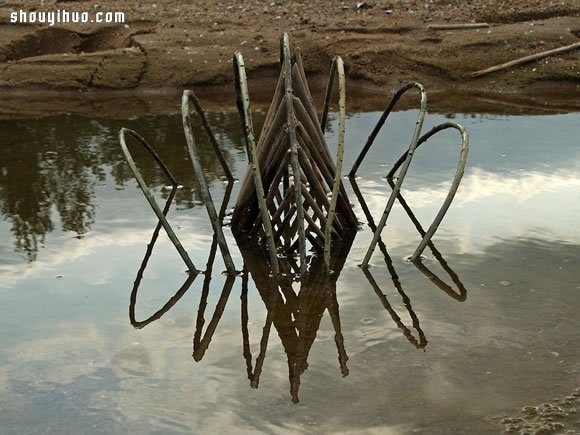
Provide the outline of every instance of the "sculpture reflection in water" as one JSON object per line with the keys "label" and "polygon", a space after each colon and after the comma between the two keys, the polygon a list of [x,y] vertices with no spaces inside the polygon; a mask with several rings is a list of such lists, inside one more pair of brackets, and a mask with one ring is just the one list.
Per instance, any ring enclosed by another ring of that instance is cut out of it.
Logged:
{"label": "sculpture reflection in water", "polygon": [[[343,377],[349,374],[347,352],[341,326],[339,307],[336,293],[338,280],[353,243],[354,237],[336,245],[336,254],[332,259],[330,273],[326,268],[322,255],[309,256],[309,265],[307,274],[300,274],[300,266],[294,257],[279,257],[280,272],[276,277],[263,265],[268,263],[268,252],[264,247],[248,240],[238,240],[238,247],[243,259],[243,271],[237,276],[227,275],[212,315],[207,323],[205,317],[209,295],[216,290],[211,283],[214,272],[214,266],[218,252],[218,239],[214,233],[205,270],[199,273],[191,273],[177,291],[161,308],[144,320],[137,320],[135,313],[138,293],[145,270],[162,226],[160,221],[154,230],[135,280],[131,294],[129,311],[131,324],[137,328],[142,328],[159,319],[173,307],[192,286],[197,277],[203,275],[201,294],[193,336],[193,359],[197,362],[201,361],[207,352],[233,290],[235,282],[239,280],[242,342],[241,351],[246,363],[247,376],[252,388],[258,388],[273,327],[281,342],[288,360],[288,372],[291,398],[294,403],[298,403],[301,377],[308,367],[308,356],[317,336],[323,316],[328,313],[334,329],[334,339],[337,349],[339,370]],[[378,243],[394,286],[400,296],[412,322],[411,328],[405,324],[368,268],[360,269],[367,279],[387,312],[408,341],[418,349],[424,349],[428,342],[416,314],[398,276],[393,262],[382,239]],[[255,361],[250,348],[248,298],[251,279],[267,311]],[[433,283],[447,294],[459,301],[466,300],[466,289],[431,241],[429,247],[434,257],[448,274],[459,291],[454,290],[419,260],[413,263]],[[352,187],[366,216],[370,228],[374,232],[376,225],[355,180],[351,179]],[[233,183],[227,185],[218,216],[221,226],[224,221]],[[425,232],[399,192],[397,198],[421,234]],[[170,193],[162,212],[166,216],[176,191],[176,186]]]}
{"label": "sculpture reflection in water", "polygon": [[[268,258],[265,251],[253,243],[242,243],[238,245],[244,261],[243,271],[241,275],[241,317],[243,344],[243,356],[246,360],[247,374],[252,388],[257,388],[264,364],[270,333],[273,325],[280,338],[288,359],[290,390],[293,402],[297,403],[301,375],[308,367],[308,354],[315,340],[324,313],[327,309],[334,327],[340,370],[343,376],[348,376],[347,356],[340,324],[339,309],[336,294],[336,283],[352,243],[352,239],[336,248],[340,254],[331,261],[333,273],[326,273],[323,257],[311,257],[309,273],[300,278],[299,267],[294,258],[280,258],[281,273],[275,278],[264,266]],[[211,281],[218,245],[217,238],[214,234],[205,271],[193,340],[193,359],[199,362],[203,358],[211,342],[232,291],[236,276],[227,276],[213,314],[204,332],[206,307],[211,290]],[[191,273],[178,290],[161,308],[144,320],[137,320],[136,313],[138,290],[162,226],[161,220],[155,228],[134,282],[131,293],[129,314],[131,323],[135,328],[142,328],[163,316],[183,297],[201,273]],[[248,329],[248,287],[250,275],[266,308],[267,313],[260,343],[259,352],[254,365],[250,345],[250,337]],[[219,220],[223,223],[233,184],[231,181],[227,186],[219,214]],[[166,216],[176,192],[175,186],[169,195],[162,212]],[[299,279],[300,290],[296,294],[292,284]]]}
{"label": "sculpture reflection in water", "polygon": [[[348,356],[345,349],[336,294],[336,284],[352,243],[352,238],[336,249],[341,255],[332,258],[331,265],[334,273],[326,273],[323,256],[312,256],[308,273],[302,276],[298,275],[294,269],[300,269],[293,258],[280,258],[281,273],[280,277],[273,277],[263,265],[267,258],[264,251],[255,244],[239,245],[244,261],[244,274],[242,284],[242,325],[243,345],[248,377],[253,388],[257,388],[266,353],[266,349],[272,324],[276,330],[288,359],[290,390],[293,402],[297,403],[301,376],[308,367],[308,355],[317,335],[324,313],[328,311],[334,330],[334,338],[338,353],[338,360],[342,377],[347,376],[349,372],[347,365]],[[253,368],[249,343],[247,300],[249,273],[268,312],[260,342],[260,350]],[[298,279],[299,291],[295,292],[292,282]]]}
{"label": "sculpture reflection in water", "polygon": [[[411,301],[404,291],[393,263],[383,240],[379,236],[378,241],[379,249],[383,256],[394,286],[401,297],[412,321],[413,328],[417,331],[418,338],[414,337],[409,327],[404,324],[399,316],[392,307],[384,293],[368,268],[361,268],[364,274],[383,305],[393,320],[402,331],[407,340],[417,348],[422,350],[427,344],[427,339],[419,324],[419,320],[411,305]],[[418,269],[433,283],[451,297],[461,302],[466,300],[467,292],[463,284],[456,273],[452,270],[431,241],[427,245],[430,249],[434,257],[451,278],[453,282],[457,287],[459,292],[456,292],[426,266],[424,265],[421,256],[411,263]],[[350,177],[351,187],[359,202],[367,220],[369,227],[374,234],[377,228],[371,213],[354,177]],[[422,238],[425,234],[424,229],[410,208],[400,192],[395,196],[415,226]],[[393,190],[395,186],[392,178],[388,178],[389,185]]]}

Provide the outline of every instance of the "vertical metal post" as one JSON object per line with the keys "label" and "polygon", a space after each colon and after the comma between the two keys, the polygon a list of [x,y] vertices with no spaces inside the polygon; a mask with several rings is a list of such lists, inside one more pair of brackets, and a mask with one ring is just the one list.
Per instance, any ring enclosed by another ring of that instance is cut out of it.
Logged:
{"label": "vertical metal post", "polygon": [[253,128],[250,106],[250,102],[244,63],[241,53],[235,52],[233,58],[235,80],[238,108],[243,126],[245,143],[251,166],[259,207],[267,241],[272,271],[275,276],[279,274],[279,268],[275,242],[273,235],[272,223],[266,202],[260,169]]}
{"label": "vertical metal post", "polygon": [[[342,168],[344,152],[345,126],[346,116],[346,91],[344,65],[341,58],[338,56],[333,59],[326,95],[324,109],[322,114],[322,118],[325,122],[328,111],[328,105],[332,90],[335,74],[338,73],[339,87],[339,127],[337,157],[335,176],[333,182],[332,194],[324,231],[324,261],[328,272],[330,264],[332,229],[338,199],[342,173]],[[324,123],[320,126],[324,129]]]}
{"label": "vertical metal post", "polygon": [[298,226],[300,265],[301,274],[306,273],[306,242],[304,226],[304,212],[302,195],[301,172],[298,155],[298,143],[296,135],[296,120],[294,112],[293,100],[292,77],[292,69],[290,51],[289,38],[287,33],[283,33],[281,37],[281,49],[285,92],[286,98],[287,111],[291,156],[291,163],[293,175],[293,180],[295,188]]}

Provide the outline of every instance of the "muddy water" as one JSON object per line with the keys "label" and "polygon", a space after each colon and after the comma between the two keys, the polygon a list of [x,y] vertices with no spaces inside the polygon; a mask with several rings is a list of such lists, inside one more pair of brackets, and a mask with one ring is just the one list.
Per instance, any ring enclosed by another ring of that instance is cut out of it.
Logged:
{"label": "muddy water", "polygon": [[[170,221],[197,267],[204,270],[212,241],[211,228],[192,176],[178,115],[113,120],[64,115],[34,119],[0,121],[2,156],[0,160],[0,301],[0,433],[172,433],[176,432],[269,433],[499,433],[505,430],[541,430],[551,421],[553,432],[580,431],[580,416],[573,411],[579,405],[580,329],[578,294],[580,290],[580,159],[578,114],[544,116],[446,115],[467,126],[472,141],[466,174],[456,198],[420,268],[405,261],[421,239],[404,209],[397,204],[383,233],[385,250],[376,249],[367,275],[358,267],[372,236],[365,213],[348,180],[343,180],[362,226],[334,283],[324,283],[324,292],[306,288],[297,302],[307,318],[300,332],[274,318],[257,389],[252,387],[247,370],[254,373],[270,305],[255,258],[248,282],[238,276],[229,291],[218,254],[210,279],[200,275],[169,311],[140,330],[129,325],[129,293],[157,222],[121,156],[116,134],[122,125],[137,130],[153,144],[182,183],[170,212]],[[446,131],[417,151],[402,193],[421,225],[427,227],[447,193],[459,153],[459,138]],[[356,181],[371,214],[378,220],[390,188],[383,177],[409,142],[416,115],[415,111],[396,112],[363,164]],[[186,281],[185,266],[162,231],[151,257],[136,299],[136,320],[146,319],[162,307]],[[244,174],[246,162],[239,135],[239,120],[233,113],[213,113],[209,116],[238,179]],[[354,113],[348,117],[345,168],[350,168],[379,113]],[[134,147],[137,163],[160,204],[170,193],[161,171]],[[215,201],[220,204],[226,190],[218,163],[205,143],[204,164]],[[237,268],[245,262],[226,228]],[[443,115],[429,114],[425,127],[447,120]],[[305,370],[289,380],[289,362]],[[328,136],[334,148],[337,126],[333,118]],[[221,303],[223,314],[214,316],[215,305]],[[337,340],[338,318],[344,346]],[[293,404],[291,389],[300,402]],[[233,185],[232,199],[240,184]]]}

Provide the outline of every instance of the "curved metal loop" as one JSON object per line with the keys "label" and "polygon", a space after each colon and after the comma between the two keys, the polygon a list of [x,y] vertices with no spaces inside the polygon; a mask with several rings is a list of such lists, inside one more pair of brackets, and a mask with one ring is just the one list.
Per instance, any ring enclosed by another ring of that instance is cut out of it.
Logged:
{"label": "curved metal loop", "polygon": [[[190,113],[189,101],[193,101],[195,108],[202,119],[204,119],[203,111],[194,93],[189,90],[184,90],[182,98],[182,119],[184,132],[186,139],[188,151],[192,162],[195,176],[201,191],[201,195],[210,219],[215,234],[217,238],[227,271],[228,275],[236,275],[235,266],[231,257],[230,253],[211,195],[204,176],[202,167],[199,159],[198,152],[193,134]],[[219,156],[218,149],[215,149]]]}
{"label": "curved metal loop", "polygon": [[427,96],[423,85],[417,82],[411,82],[399,89],[392,98],[368,138],[358,157],[349,173],[349,177],[354,177],[359,167],[369,150],[388,117],[401,97],[409,90],[414,88],[419,90],[421,98],[420,103],[420,111],[416,122],[416,126],[409,150],[409,152],[419,137],[427,107]]}
{"label": "curved metal loop", "polygon": [[134,131],[126,128],[122,128],[119,132],[119,140],[121,148],[127,162],[143,193],[159,220],[161,224],[191,273],[195,275],[199,273],[192,261],[180,242],[166,218],[164,213],[159,206],[149,191],[148,187],[136,165],[126,144],[125,135],[129,135],[136,139],[153,157],[175,188],[178,184],[174,177],[151,146],[138,134]]}
{"label": "curved metal loop", "polygon": [[[411,301],[404,291],[401,283],[397,274],[391,258],[383,241],[379,238],[378,244],[384,258],[395,288],[402,298],[405,306],[412,320],[413,328],[418,332],[418,338],[414,337],[409,327],[406,326],[390,304],[386,296],[382,291],[372,275],[369,269],[363,269],[363,272],[379,298],[383,306],[387,311],[393,320],[402,331],[407,340],[418,349],[424,348],[428,343],[424,333],[420,326],[419,320],[411,305]],[[368,224],[372,231],[376,231],[376,226],[374,220],[366,202],[354,178],[350,178],[351,185],[355,194],[368,221]]]}
{"label": "curved metal loop", "polygon": [[[431,240],[427,245],[428,246],[439,263],[455,284],[459,292],[454,291],[453,288],[438,277],[423,264],[420,255],[413,264],[439,288],[451,297],[459,301],[465,301],[467,296],[467,291],[463,284],[456,273],[451,268],[447,263],[440,252],[439,252]],[[422,226],[401,194],[399,194],[397,199],[413,223],[415,227],[421,236],[424,238],[426,233]],[[392,188],[394,184],[392,179],[387,179]],[[379,240],[379,247],[381,242]]]}
{"label": "curved metal loop", "polygon": [[[142,280],[145,269],[151,256],[162,225],[160,220],[153,232],[153,233],[135,280],[130,297],[129,315],[132,326],[141,329],[154,321],[159,319],[177,303],[190,287],[197,276],[197,274],[190,275],[175,294],[157,311],[145,320],[141,321],[136,320],[135,312],[138,290]],[[209,291],[209,284],[217,249],[217,239],[214,233],[207,262],[202,293],[202,299]],[[233,186],[233,182],[229,182],[226,189],[219,214],[220,222],[224,219]],[[163,212],[164,216],[168,213],[169,208],[177,190],[177,186],[174,186],[166,202]]]}
{"label": "curved metal loop", "polygon": [[[395,287],[403,299],[404,304],[408,311],[411,317],[413,326],[418,332],[418,338],[414,337],[409,327],[404,324],[393,308],[370,272],[370,269],[362,269],[364,273],[384,307],[401,330],[409,342],[419,349],[425,347],[428,343],[424,333],[420,326],[419,320],[411,305],[411,301],[404,291],[401,283],[394,267],[392,260],[382,239],[379,239],[378,244],[383,255],[392,280]],[[450,286],[445,283],[420,262],[415,262],[414,265],[434,283],[438,287],[450,296],[459,301],[465,301],[467,292],[456,273],[452,270],[434,245],[430,241],[429,246],[432,250],[434,255],[446,272],[447,272],[459,289],[459,293],[456,293]],[[368,225],[374,232],[376,227],[371,213],[354,178],[349,179],[354,192],[368,221]],[[403,197],[400,195],[397,197],[422,236],[425,233],[420,224],[406,203]]]}
{"label": "curved metal loop", "polygon": [[336,56],[333,60],[326,90],[325,101],[321,119],[321,126],[323,133],[327,117],[329,105],[336,74],[338,74],[339,90],[339,127],[336,168],[329,209],[324,230],[324,261],[327,269],[329,269],[330,261],[330,253],[332,233],[332,226],[335,215],[341,181],[344,150],[346,111],[346,90],[344,66],[343,62],[340,56]]}
{"label": "curved metal loop", "polygon": [[[214,313],[204,333],[203,328],[205,321],[204,315],[208,297],[210,292],[213,268],[217,252],[217,239],[214,233],[212,240],[205,271],[200,300],[197,315],[195,333],[194,331],[192,358],[196,361],[200,361],[204,356],[222,316],[236,277],[229,275],[223,285],[221,294],[214,310]],[[224,196],[219,214],[220,222],[223,222],[226,212],[234,182],[230,182],[227,186]]]}
{"label": "curved metal loop", "polygon": [[[210,126],[202,106],[199,100],[193,91],[189,90],[185,90],[183,94],[183,104],[185,104],[185,95],[188,96],[187,106],[190,101],[192,102],[206,132],[225,174],[227,181],[234,181],[234,178],[230,169],[219,146],[214,134]],[[184,121],[184,129],[187,127],[191,132],[192,139],[193,137],[191,122],[190,120],[187,125]],[[187,113],[189,117],[190,111],[189,106],[187,107]],[[183,113],[184,106],[182,104],[182,115]]]}
{"label": "curved metal loop", "polygon": [[293,175],[293,179],[295,190],[299,241],[300,267],[301,273],[305,274],[307,270],[306,257],[306,239],[304,225],[304,213],[301,178],[301,172],[298,154],[298,142],[296,132],[296,120],[293,103],[292,70],[289,37],[287,33],[283,33],[281,37],[281,55],[283,60],[282,65],[284,81],[284,88],[286,99],[287,117],[287,121],[289,133],[291,158],[291,163]]}
{"label": "curved metal loop", "polygon": [[411,88],[415,88],[419,90],[421,95],[420,109],[412,139],[407,152],[395,186],[390,196],[376,231],[362,263],[363,268],[367,267],[381,232],[385,225],[396,198],[399,193],[413,156],[416,147],[418,142],[426,112],[427,98],[424,87],[420,83],[414,82],[406,85],[399,90],[392,99],[368,139],[349,176],[353,177],[377,135],[396,103],[405,92]]}
{"label": "curved metal loop", "polygon": [[266,202],[255,139],[250,106],[250,101],[244,62],[243,57],[240,52],[236,51],[233,56],[233,64],[235,80],[236,98],[237,106],[242,124],[243,136],[250,165],[252,166],[252,171],[262,222],[266,236],[272,270],[274,275],[278,275],[279,268],[273,231],[271,220]]}
{"label": "curved metal loop", "polygon": [[[455,129],[461,134],[462,144],[458,163],[451,187],[440,209],[431,225],[425,233],[421,242],[411,257],[412,262],[416,261],[429,243],[440,224],[451,204],[457,191],[463,175],[466,164],[469,147],[469,137],[464,127],[454,122],[446,122],[434,127],[420,138],[417,144],[417,147],[426,142],[430,137],[443,130],[451,128]],[[403,154],[389,173],[389,179],[403,163],[407,159],[407,155]]]}
{"label": "curved metal loop", "polygon": [[[202,337],[202,327],[205,322],[203,318],[204,310],[207,303],[207,291],[204,295],[204,300],[200,301],[200,304],[196,324],[196,330],[194,334],[192,357],[197,363],[204,357],[223,314],[233,286],[236,277],[230,275],[226,279],[219,299],[211,319]],[[204,288],[206,285],[204,282]]]}

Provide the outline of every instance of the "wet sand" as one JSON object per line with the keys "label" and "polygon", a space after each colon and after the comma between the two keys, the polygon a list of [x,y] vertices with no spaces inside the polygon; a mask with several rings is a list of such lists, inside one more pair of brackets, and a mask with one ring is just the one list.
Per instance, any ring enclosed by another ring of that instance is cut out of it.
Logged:
{"label": "wet sand", "polygon": [[[242,51],[250,80],[257,89],[278,75],[278,40],[281,32],[289,32],[294,46],[302,49],[306,70],[311,80],[321,82],[328,72],[332,58],[338,54],[344,58],[350,86],[372,90],[389,91],[408,81],[419,80],[432,91],[448,90],[525,95],[542,90],[564,90],[568,94],[580,94],[579,50],[574,50],[475,79],[467,78],[471,72],[532,54],[576,43],[580,34],[580,8],[576,1],[474,1],[400,0],[357,2],[314,1],[262,2],[137,2],[118,0],[100,4],[82,1],[47,2],[39,7],[37,2],[28,0],[21,2],[4,2],[0,9],[0,89],[16,91],[79,90],[162,90],[192,87],[197,90],[230,83],[232,79],[231,57],[235,50]],[[21,9],[27,11],[123,11],[126,17],[126,24],[57,24],[53,26],[10,23],[10,13]],[[435,30],[428,26],[487,23],[484,28]]]}

